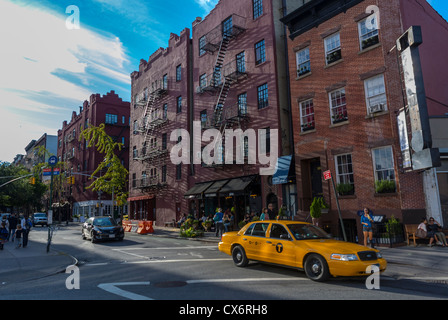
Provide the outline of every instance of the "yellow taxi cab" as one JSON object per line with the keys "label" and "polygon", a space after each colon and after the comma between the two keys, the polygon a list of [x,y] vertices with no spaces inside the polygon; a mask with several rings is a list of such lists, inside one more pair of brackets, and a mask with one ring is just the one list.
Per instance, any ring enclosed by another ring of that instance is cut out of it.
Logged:
{"label": "yellow taxi cab", "polygon": [[228,232],[223,235],[219,247],[220,251],[232,256],[235,265],[239,267],[245,267],[250,260],[279,264],[304,270],[308,278],[315,281],[324,281],[331,277],[348,276],[366,276],[372,274],[367,271],[369,266],[376,265],[381,272],[385,271],[387,263],[378,250],[352,243],[332,239],[328,234],[321,229],[309,223],[294,221],[281,220],[279,221],[257,221],[246,224],[240,231]]}

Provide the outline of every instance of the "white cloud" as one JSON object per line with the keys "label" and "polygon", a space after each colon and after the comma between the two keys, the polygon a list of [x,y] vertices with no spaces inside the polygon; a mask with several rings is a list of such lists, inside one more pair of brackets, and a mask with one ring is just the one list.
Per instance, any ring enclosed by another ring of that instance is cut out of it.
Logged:
{"label": "white cloud", "polygon": [[[0,58],[0,118],[3,123],[0,127],[0,136],[5,137],[13,137],[13,139],[2,139],[0,147],[0,161],[12,161],[15,154],[24,152],[24,148],[32,139],[37,139],[48,130],[53,130],[47,134],[56,134],[63,121],[71,116],[71,110],[75,110],[93,93],[97,93],[95,87],[88,87],[93,83],[102,83],[107,79],[121,87],[130,87],[129,71],[125,69],[129,61],[120,39],[114,36],[106,36],[90,30],[83,26],[81,17],[81,30],[68,30],[65,21],[68,16],[63,13],[57,15],[49,11],[31,6],[21,6],[5,0],[0,0],[0,37],[1,41]],[[48,123],[49,116],[54,122],[54,127],[49,128],[40,124],[44,122]],[[76,103],[70,106],[67,102]]]}
{"label": "white cloud", "polygon": [[207,13],[209,12],[215,7],[219,0],[196,0],[194,1],[200,5]]}

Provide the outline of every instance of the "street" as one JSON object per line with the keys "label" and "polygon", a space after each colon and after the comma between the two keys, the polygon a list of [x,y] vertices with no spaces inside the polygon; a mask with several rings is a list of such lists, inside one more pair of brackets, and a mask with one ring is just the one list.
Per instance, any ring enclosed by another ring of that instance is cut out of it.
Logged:
{"label": "street", "polygon": [[[27,281],[21,281],[19,276],[10,280],[2,278],[0,284],[0,295],[2,299],[13,300],[31,299],[44,300],[185,300],[190,301],[201,300],[234,301],[243,302],[247,300],[338,300],[365,299],[372,300],[446,299],[448,295],[447,280],[423,281],[396,277],[408,267],[406,265],[389,264],[387,271],[380,276],[380,289],[367,290],[365,278],[333,279],[325,283],[318,283],[308,280],[304,273],[297,270],[253,262],[246,268],[236,268],[230,256],[220,253],[215,243],[126,233],[125,241],[94,243],[81,239],[79,226],[63,226],[54,232],[52,249],[72,255],[78,260],[79,289],[67,289],[76,282],[71,280],[74,273],[60,273]],[[46,227],[35,227],[30,234],[30,243],[28,248],[16,250],[33,250],[33,243],[46,242],[47,232]],[[418,274],[425,275],[426,270],[413,270]]]}

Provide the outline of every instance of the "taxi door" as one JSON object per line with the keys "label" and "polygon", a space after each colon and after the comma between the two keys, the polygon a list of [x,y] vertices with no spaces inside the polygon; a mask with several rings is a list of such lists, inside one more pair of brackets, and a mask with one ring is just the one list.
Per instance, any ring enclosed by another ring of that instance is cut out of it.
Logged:
{"label": "taxi door", "polygon": [[296,249],[293,240],[291,236],[283,225],[279,224],[273,223],[270,229],[269,235],[266,239],[266,245],[268,253],[268,261],[273,263],[296,267],[297,267],[296,256]]}
{"label": "taxi door", "polygon": [[251,260],[265,261],[267,255],[264,249],[264,245],[266,241],[266,234],[269,224],[270,223],[266,223],[261,222],[259,223],[255,223],[248,228],[242,237],[242,243],[246,253],[248,259]]}

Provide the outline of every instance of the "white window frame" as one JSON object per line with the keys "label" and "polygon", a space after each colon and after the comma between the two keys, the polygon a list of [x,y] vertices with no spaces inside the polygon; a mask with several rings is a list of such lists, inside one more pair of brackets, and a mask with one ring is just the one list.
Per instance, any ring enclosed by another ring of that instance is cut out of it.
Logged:
{"label": "white window frame", "polygon": [[[306,48],[301,50],[297,52],[296,53],[297,73],[297,77],[298,77],[302,76],[311,72],[310,59],[310,54],[309,47]],[[305,74],[300,74],[300,71],[302,67],[309,72],[303,73]]]}
{"label": "white window frame", "polygon": [[[354,182],[353,161],[353,155],[350,153],[346,153],[344,154],[339,154],[334,157],[336,170],[336,174],[337,182],[338,184],[343,183],[348,183],[353,185],[354,187]],[[352,162],[348,162],[340,163],[338,157],[344,157],[347,161],[347,156],[350,156],[350,161]],[[345,167],[347,172],[340,172],[339,168],[340,166],[344,166]],[[350,173],[348,166],[351,165],[351,171]]]}
{"label": "white window frame", "polygon": [[[340,33],[338,32],[329,36],[324,39],[325,51],[325,57],[326,65],[333,63],[334,62],[328,63],[328,55],[337,51],[341,50],[341,46]],[[342,58],[342,53],[341,55],[341,60]]]}
{"label": "white window frame", "polygon": [[[396,181],[396,176],[393,150],[392,146],[383,146],[385,147],[381,147],[372,149],[372,154],[374,174],[375,182],[382,180],[385,180]],[[379,163],[383,161],[383,159],[379,159],[378,160],[376,152],[382,152],[380,151],[384,149],[383,154],[378,154],[378,156],[390,156],[390,159],[384,158],[389,162],[389,166],[384,167],[379,169],[376,167],[383,164]],[[392,179],[390,174],[386,176],[386,178],[379,179],[378,173],[381,172],[386,172],[389,171],[393,174],[393,178]]]}
{"label": "white window frame", "polygon": [[[299,104],[300,114],[300,118],[301,132],[309,131],[308,130],[304,130],[308,128],[303,126],[306,124],[312,123],[312,129],[310,129],[310,130],[315,129],[315,116],[313,99],[307,99],[309,100],[301,101]],[[310,110],[312,107],[312,113],[305,114],[304,110]],[[311,116],[312,120],[311,122],[307,121],[304,120],[310,117]]]}
{"label": "white window frame", "polygon": [[[367,113],[370,114],[374,113],[371,107],[374,107],[378,105],[383,105],[381,111],[387,111],[387,102],[386,87],[385,83],[384,74],[378,75],[365,80],[364,83],[366,103],[367,109]],[[374,81],[379,81],[379,83],[375,85]],[[374,111],[377,112],[379,111]]]}
{"label": "white window frame", "polygon": [[[336,115],[334,112],[336,109],[341,108],[345,109],[345,113],[344,111],[342,114],[346,114],[345,118],[343,115],[344,120],[342,121],[337,121],[338,123],[341,122],[346,121],[348,120],[348,116],[347,105],[345,87],[344,88],[340,88],[336,90],[331,91],[328,95],[329,97],[330,111],[331,123],[335,125],[335,120],[337,120]],[[337,92],[341,92],[341,98],[343,93],[345,100],[345,104],[333,105],[333,102],[332,95],[336,93]],[[338,115],[341,114],[340,112],[336,114]]]}
{"label": "white window frame", "polygon": [[[366,18],[362,20],[358,23],[358,29],[359,39],[360,51],[365,50],[369,48],[370,46],[366,48],[363,48],[362,44],[364,40],[367,40],[375,37],[376,36],[380,37],[379,36],[378,20],[378,16],[374,12],[373,14]],[[371,29],[367,28],[366,23],[369,19],[371,21],[370,25],[376,29]],[[378,41],[379,43],[379,38]]]}

